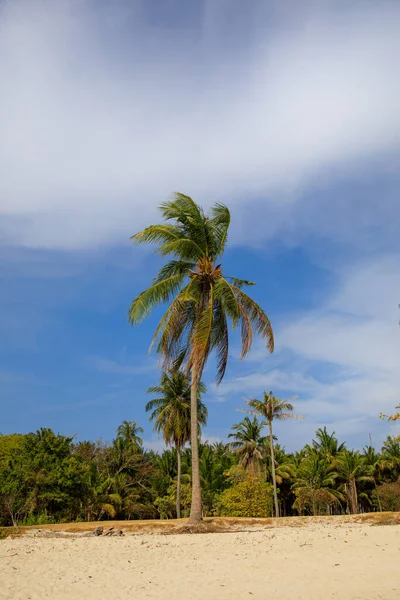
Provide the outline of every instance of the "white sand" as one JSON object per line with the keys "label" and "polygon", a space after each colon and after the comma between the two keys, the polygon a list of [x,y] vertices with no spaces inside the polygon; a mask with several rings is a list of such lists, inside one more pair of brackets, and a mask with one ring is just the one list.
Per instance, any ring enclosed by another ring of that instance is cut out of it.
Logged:
{"label": "white sand", "polygon": [[400,526],[338,525],[316,524],[302,528],[285,527],[254,532],[192,535],[129,535],[119,538],[91,538],[51,539],[31,538],[7,539],[0,542],[0,598],[10,600],[40,600],[47,598],[54,600],[101,600],[145,598],[175,600],[186,599],[232,599],[327,600],[332,598],[343,600],[400,600]]}

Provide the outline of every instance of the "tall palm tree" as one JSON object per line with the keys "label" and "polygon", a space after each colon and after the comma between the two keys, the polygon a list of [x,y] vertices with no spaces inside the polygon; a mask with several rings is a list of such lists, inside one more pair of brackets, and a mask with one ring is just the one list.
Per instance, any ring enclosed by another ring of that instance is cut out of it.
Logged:
{"label": "tall palm tree", "polygon": [[[150,420],[154,422],[154,428],[158,433],[162,433],[166,445],[174,444],[177,452],[177,481],[176,506],[177,518],[180,518],[181,463],[181,450],[190,439],[191,418],[190,413],[190,397],[191,391],[190,380],[182,371],[162,372],[160,386],[153,386],[148,389],[148,393],[157,394],[159,397],[150,401],[146,404],[146,411],[151,411]],[[201,381],[198,387],[198,425],[206,425],[208,413],[207,409],[200,399],[200,394],[206,392],[205,386]]]}
{"label": "tall palm tree", "polygon": [[302,418],[293,414],[294,407],[290,402],[274,397],[271,391],[268,393],[264,391],[263,400],[254,399],[247,401],[246,404],[257,414],[258,414],[264,418],[268,424],[269,430],[269,440],[271,460],[272,475],[274,492],[275,517],[279,517],[279,505],[277,493],[277,488],[276,469],[274,448],[273,435],[273,420],[281,420]]}
{"label": "tall palm tree", "polygon": [[227,436],[235,440],[228,445],[240,456],[239,460],[242,465],[254,474],[260,474],[260,467],[263,457],[263,447],[265,438],[262,435],[262,429],[266,422],[259,422],[255,416],[251,421],[249,417],[245,417],[241,422],[232,426],[232,432]]}
{"label": "tall palm tree", "polygon": [[[275,462],[274,467],[277,485],[280,487],[280,503],[279,512],[281,515],[281,507],[284,506],[284,513],[286,512],[288,497],[291,492],[291,486],[294,480],[296,470],[293,458],[292,456],[286,454],[284,449],[278,444],[274,444],[274,456]],[[272,474],[272,467],[271,454],[269,448],[266,447],[266,479],[268,482],[273,481]],[[269,437],[267,443],[265,446],[269,446]]]}
{"label": "tall palm tree", "polygon": [[191,438],[192,460],[192,500],[189,523],[194,524],[200,522],[202,518],[198,439],[198,389],[206,362],[211,352],[215,350],[217,357],[217,382],[222,381],[226,369],[228,357],[228,320],[232,321],[233,326],[241,325],[242,358],[248,353],[251,347],[254,331],[266,340],[268,349],[272,352],[274,346],[273,333],[269,319],[261,307],[241,289],[253,283],[225,275],[222,269],[222,257],[226,246],[230,217],[229,208],[219,203],[215,204],[208,216],[190,197],[177,193],[172,200],[161,205],[160,210],[166,223],[151,226],[133,236],[135,242],[157,244],[157,253],[170,258],[153,280],[152,285],[134,299],[129,310],[129,320],[132,325],[139,323],[160,303],[170,303],[157,328],[153,340],[167,370],[174,364],[183,365],[191,375]]}

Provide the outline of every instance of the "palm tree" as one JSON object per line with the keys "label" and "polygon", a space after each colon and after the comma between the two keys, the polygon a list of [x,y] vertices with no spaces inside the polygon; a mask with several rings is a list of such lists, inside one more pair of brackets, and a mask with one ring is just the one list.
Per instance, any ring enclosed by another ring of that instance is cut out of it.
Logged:
{"label": "palm tree", "polygon": [[[191,423],[190,412],[190,381],[182,371],[162,372],[160,385],[150,387],[147,393],[158,394],[159,398],[149,401],[146,405],[146,411],[151,411],[150,420],[154,422],[154,428],[158,433],[162,432],[164,441],[168,445],[173,444],[177,452],[177,483],[176,504],[177,518],[180,518],[181,463],[181,450],[190,439],[190,427]],[[206,392],[205,386],[201,381],[198,387],[198,425],[206,425],[208,413],[207,409],[200,399],[200,394]]]}
{"label": "palm tree", "polygon": [[330,435],[327,431],[326,425],[323,429],[319,428],[316,432],[316,436],[317,440],[312,440],[312,448],[317,451],[328,457],[329,460],[333,460],[338,453],[342,452],[345,448],[345,443],[339,444],[334,431]]}
{"label": "palm tree", "polygon": [[272,475],[274,492],[275,517],[279,517],[279,506],[277,492],[277,484],[273,437],[273,430],[272,425],[274,420],[280,420],[302,418],[297,415],[293,415],[293,411],[294,407],[290,402],[282,400],[273,396],[271,390],[269,393],[264,392],[263,400],[253,399],[246,402],[247,405],[257,414],[258,414],[264,418],[268,424],[269,430],[269,440],[271,460]]}
{"label": "palm tree", "polygon": [[372,477],[366,474],[367,469],[363,458],[358,451],[342,450],[337,456],[333,464],[335,469],[338,474],[344,481],[345,494],[348,507],[350,514],[358,514],[359,510],[358,501],[357,483],[361,481],[373,481]]}
{"label": "palm tree", "polygon": [[[291,486],[295,477],[295,465],[292,457],[286,454],[284,449],[278,444],[274,444],[274,466],[277,485],[280,487],[280,503],[279,514],[283,514],[281,512],[282,503],[284,508],[284,514],[286,514],[288,497],[291,492]],[[272,466],[271,455],[267,447],[266,456],[266,479],[268,482],[273,481],[272,472]],[[269,438],[267,443],[269,446]]]}
{"label": "palm tree", "polygon": [[301,515],[304,508],[310,509],[313,515],[320,514],[322,508],[337,503],[339,498],[342,499],[342,494],[335,489],[335,481],[338,475],[333,469],[328,458],[314,451],[308,456],[300,461],[297,470],[295,483],[293,484],[292,489],[297,497],[293,507],[298,509]]}
{"label": "palm tree", "polygon": [[[371,442],[370,445],[364,447],[363,450],[362,457],[365,467],[366,471],[371,478],[372,483],[373,482],[375,490],[377,490],[377,476],[381,469],[382,465],[382,461],[381,457],[375,450]],[[377,500],[379,509],[381,512],[381,505],[380,498],[378,493],[376,493]]]}
{"label": "palm tree", "polygon": [[117,440],[121,440],[126,446],[134,446],[137,450],[143,445],[143,441],[139,434],[142,434],[144,431],[142,427],[140,427],[136,421],[127,421],[125,419],[117,429]]}
{"label": "palm tree", "polygon": [[229,444],[232,449],[240,456],[239,460],[242,465],[254,474],[259,474],[260,470],[260,465],[263,458],[263,449],[264,439],[261,432],[265,422],[259,422],[255,416],[251,421],[249,417],[245,417],[241,422],[232,427],[233,432],[228,435],[229,438],[234,438],[234,441]]}
{"label": "palm tree", "polygon": [[389,472],[393,478],[393,482],[400,477],[400,441],[392,436],[388,436],[384,442],[382,448],[382,470]]}
{"label": "palm tree", "polygon": [[229,208],[219,203],[215,204],[208,216],[190,197],[176,193],[172,200],[161,205],[160,210],[166,223],[151,226],[133,236],[135,242],[158,244],[157,253],[171,258],[162,268],[149,287],[134,299],[129,310],[129,320],[132,325],[139,323],[159,304],[167,301],[169,305],[156,330],[153,340],[162,359],[165,370],[175,364],[183,365],[191,375],[191,437],[192,459],[192,500],[189,523],[194,524],[200,522],[202,518],[198,439],[198,389],[205,365],[211,352],[215,350],[217,357],[217,383],[221,382],[226,369],[228,357],[228,320],[232,321],[233,326],[241,325],[242,358],[248,353],[251,347],[254,331],[266,340],[268,349],[272,352],[274,346],[273,333],[269,319],[260,306],[241,289],[253,283],[223,274],[221,260],[226,246],[230,217]]}

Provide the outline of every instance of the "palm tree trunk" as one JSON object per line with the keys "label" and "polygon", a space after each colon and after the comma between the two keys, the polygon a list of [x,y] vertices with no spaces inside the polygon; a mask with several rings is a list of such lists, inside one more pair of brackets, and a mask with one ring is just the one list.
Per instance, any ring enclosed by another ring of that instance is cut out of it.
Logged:
{"label": "palm tree trunk", "polygon": [[276,475],[275,471],[275,467],[274,448],[273,441],[272,424],[273,423],[269,422],[269,429],[270,433],[269,438],[270,442],[271,464],[272,472],[273,486],[274,494],[275,516],[279,518],[279,507],[277,493]]}
{"label": "palm tree trunk", "polygon": [[180,519],[181,515],[180,514],[180,506],[181,484],[181,449],[180,445],[176,445],[177,455],[177,484],[176,503],[176,507],[177,519]]}
{"label": "palm tree trunk", "polygon": [[201,379],[197,377],[197,371],[194,367],[192,370],[191,397],[191,441],[192,463],[192,497],[189,524],[198,524],[202,519],[201,489],[200,482],[199,457],[198,434],[198,383]]}
{"label": "palm tree trunk", "polygon": [[350,485],[351,503],[352,505],[351,510],[352,514],[358,514],[358,503],[357,490],[355,478],[351,478],[350,481]]}

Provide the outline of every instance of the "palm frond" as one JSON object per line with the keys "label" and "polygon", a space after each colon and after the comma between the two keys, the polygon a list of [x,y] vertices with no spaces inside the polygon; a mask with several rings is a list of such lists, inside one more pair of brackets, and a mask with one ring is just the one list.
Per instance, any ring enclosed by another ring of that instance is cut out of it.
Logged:
{"label": "palm frond", "polygon": [[231,284],[235,286],[240,289],[247,286],[254,286],[256,282],[253,282],[230,276],[225,275],[225,279]]}
{"label": "palm frond", "polygon": [[154,307],[163,302],[166,302],[179,290],[183,283],[184,279],[184,274],[177,274],[154,284],[134,299],[129,310],[129,320],[132,325],[139,323],[149,314]]}
{"label": "palm frond", "polygon": [[179,228],[173,225],[167,224],[159,224],[157,225],[152,225],[134,235],[129,238],[133,241],[138,244],[143,243],[152,243],[165,244],[176,240],[180,238],[181,233]]}
{"label": "palm frond", "polygon": [[230,223],[230,213],[228,208],[221,203],[216,203],[211,210],[212,216],[209,222],[212,230],[214,241],[214,259],[222,255],[224,251],[227,241],[227,235]]}
{"label": "palm frond", "polygon": [[179,275],[185,275],[189,274],[191,270],[195,269],[195,263],[186,261],[179,260],[171,260],[162,267],[157,275],[153,280],[153,284],[168,279],[172,276]]}
{"label": "palm frond", "polygon": [[267,347],[272,354],[274,347],[274,337],[270,321],[265,313],[258,304],[254,301],[244,292],[236,286],[232,286],[232,288],[236,298],[247,313],[252,324],[260,336],[267,340]]}

